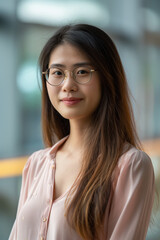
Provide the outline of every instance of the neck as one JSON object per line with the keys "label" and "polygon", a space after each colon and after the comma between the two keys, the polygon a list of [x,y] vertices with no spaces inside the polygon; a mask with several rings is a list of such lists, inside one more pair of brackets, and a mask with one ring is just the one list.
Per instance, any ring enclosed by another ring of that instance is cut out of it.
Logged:
{"label": "neck", "polygon": [[88,129],[89,123],[87,125],[86,121],[85,123],[80,121],[70,120],[70,134],[68,139],[66,143],[66,148],[67,146],[69,150],[74,152],[78,151],[79,152],[83,151],[84,147],[84,145],[86,130]]}

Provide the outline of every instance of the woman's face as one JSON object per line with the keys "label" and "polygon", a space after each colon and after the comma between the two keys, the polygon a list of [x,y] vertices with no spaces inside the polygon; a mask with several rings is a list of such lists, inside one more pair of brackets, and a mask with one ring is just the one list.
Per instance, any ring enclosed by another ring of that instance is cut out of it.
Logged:
{"label": "woman's face", "polygon": [[65,71],[65,78],[63,82],[57,86],[52,86],[46,81],[48,93],[51,102],[54,108],[65,118],[70,120],[73,119],[80,119],[86,122],[90,120],[91,116],[98,106],[100,101],[101,95],[101,89],[99,76],[97,71],[92,72],[90,81],[84,84],[77,83],[72,76],[71,71],[77,66],[81,66],[80,71],[76,72],[81,78],[81,73],[84,77],[84,70],[86,67],[90,69],[94,69],[89,59],[81,50],[74,46],[68,43],[64,43],[55,48],[51,53],[49,63],[49,67],[52,65],[54,68],[53,74],[59,77]]}

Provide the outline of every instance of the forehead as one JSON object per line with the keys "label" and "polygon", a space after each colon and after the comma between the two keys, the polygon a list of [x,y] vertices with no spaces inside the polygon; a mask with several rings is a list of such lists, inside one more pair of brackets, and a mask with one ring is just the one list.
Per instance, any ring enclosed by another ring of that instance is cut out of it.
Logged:
{"label": "forehead", "polygon": [[49,60],[49,67],[52,64],[60,64],[68,66],[70,66],[76,63],[81,62],[90,62],[89,58],[88,57],[85,53],[84,51],[83,51],[79,48],[69,43],[64,43],[59,45],[51,52]]}

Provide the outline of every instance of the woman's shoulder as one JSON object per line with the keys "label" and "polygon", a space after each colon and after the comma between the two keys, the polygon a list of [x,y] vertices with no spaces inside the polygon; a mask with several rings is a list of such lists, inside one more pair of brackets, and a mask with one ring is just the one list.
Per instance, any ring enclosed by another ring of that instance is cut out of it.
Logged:
{"label": "woman's shoulder", "polygon": [[49,154],[49,152],[51,148],[43,148],[45,149],[41,149],[34,152],[30,155],[27,161],[29,163],[33,165],[34,166],[40,163],[42,163],[40,164],[44,163]]}
{"label": "woman's shoulder", "polygon": [[121,182],[124,187],[125,184],[139,182],[144,183],[144,185],[151,184],[149,185],[154,185],[154,179],[155,179],[154,175],[154,171],[151,159],[150,158],[144,151],[138,149],[131,145],[128,145],[127,147],[119,159],[117,167],[115,169],[113,176],[113,183],[116,187],[117,183],[117,182]]}
{"label": "woman's shoulder", "polygon": [[38,172],[42,171],[46,166],[48,164],[49,167],[49,163],[55,159],[55,157],[57,150],[60,146],[67,138],[66,136],[65,138],[64,138],[60,140],[51,147],[50,147],[36,151],[30,155],[30,156],[27,161],[23,170],[23,175],[27,174],[28,175],[32,178],[38,174]]}
{"label": "woman's shoulder", "polygon": [[148,172],[153,171],[153,167],[152,162],[149,156],[143,151],[129,144],[127,144],[127,149],[122,155],[119,160],[118,165],[119,169],[131,168],[131,169],[136,171],[137,170]]}
{"label": "woman's shoulder", "polygon": [[30,173],[31,176],[35,175],[40,169],[40,168],[44,168],[43,167],[46,163],[47,159],[49,155],[50,148],[44,148],[46,149],[42,149],[34,152],[28,157],[30,158],[28,158],[23,170],[23,175],[26,174]]}

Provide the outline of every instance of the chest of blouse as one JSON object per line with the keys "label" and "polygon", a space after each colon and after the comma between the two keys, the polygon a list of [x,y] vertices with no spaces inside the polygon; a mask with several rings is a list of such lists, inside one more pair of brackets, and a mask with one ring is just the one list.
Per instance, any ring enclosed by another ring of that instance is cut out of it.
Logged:
{"label": "chest of blouse", "polygon": [[[17,233],[18,239],[24,239],[24,235],[26,240],[31,239],[39,240],[42,239],[46,239],[49,219],[50,214],[52,205],[53,193],[54,186],[55,164],[55,159],[53,154],[53,159],[47,158],[46,158],[44,163],[39,167],[40,171],[37,171],[37,173],[33,178],[32,182],[28,182],[28,185],[30,185],[25,203],[20,210],[19,215],[17,221],[18,228],[17,229]],[[30,226],[32,227],[27,227]]]}

